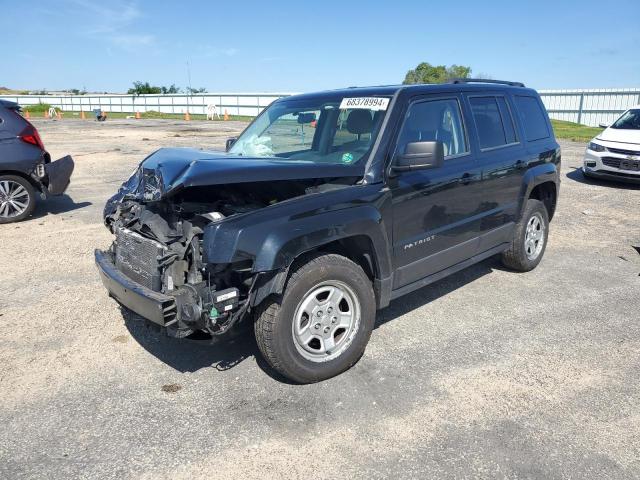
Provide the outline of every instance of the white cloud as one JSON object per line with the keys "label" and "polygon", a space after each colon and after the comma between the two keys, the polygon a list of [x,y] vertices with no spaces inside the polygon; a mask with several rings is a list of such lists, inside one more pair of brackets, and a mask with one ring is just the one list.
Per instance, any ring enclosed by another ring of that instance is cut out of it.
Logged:
{"label": "white cloud", "polygon": [[238,48],[228,47],[218,47],[210,45],[202,45],[199,49],[200,55],[204,57],[219,57],[223,56],[232,57],[238,54],[239,52]]}
{"label": "white cloud", "polygon": [[153,35],[145,34],[122,34],[116,33],[111,36],[110,39],[111,42],[116,45],[126,49],[137,47],[150,46],[155,43],[155,38]]}
{"label": "white cloud", "polygon": [[134,31],[133,23],[143,16],[137,6],[137,2],[130,0],[123,0],[99,3],[88,0],[70,0],[70,6],[75,13],[82,12],[84,28],[83,33],[89,37],[106,41],[117,47],[126,50],[131,50],[142,47],[151,47],[157,42],[154,35]]}
{"label": "white cloud", "polygon": [[234,48],[226,48],[228,49],[223,49],[222,52],[225,56],[234,56],[238,53],[238,49]]}
{"label": "white cloud", "polygon": [[268,63],[281,61],[285,58],[277,56],[273,56],[271,57],[264,57],[259,59],[259,62],[264,63]]}

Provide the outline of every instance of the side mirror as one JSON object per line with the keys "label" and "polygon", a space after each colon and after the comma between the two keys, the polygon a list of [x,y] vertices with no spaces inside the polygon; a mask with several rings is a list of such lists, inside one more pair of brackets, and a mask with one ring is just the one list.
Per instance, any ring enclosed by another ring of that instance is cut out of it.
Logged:
{"label": "side mirror", "polygon": [[604,123],[600,123],[599,126],[601,128],[605,128],[605,129],[609,127],[609,125]]}
{"label": "side mirror", "polygon": [[237,140],[237,138],[233,137],[235,138],[230,138],[226,140],[226,151],[229,151],[230,149],[234,144]]}
{"label": "side mirror", "polygon": [[411,142],[406,145],[404,153],[396,156],[392,168],[396,172],[435,168],[442,166],[444,162],[444,147],[442,142],[436,141],[426,141],[424,142]]}

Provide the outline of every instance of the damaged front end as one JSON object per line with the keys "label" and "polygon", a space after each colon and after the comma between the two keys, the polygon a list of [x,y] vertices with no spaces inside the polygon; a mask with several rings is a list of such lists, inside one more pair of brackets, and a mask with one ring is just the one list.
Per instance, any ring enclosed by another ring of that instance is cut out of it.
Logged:
{"label": "damaged front end", "polygon": [[177,203],[166,201],[143,203],[133,199],[127,199],[118,205],[114,213],[106,217],[107,224],[116,237],[108,252],[98,252],[101,260],[110,262],[117,272],[136,284],[145,288],[141,293],[155,292],[156,306],[152,314],[135,299],[126,298],[126,292],[116,298],[133,311],[169,329],[175,336],[185,336],[197,330],[204,330],[212,334],[220,334],[227,330],[245,313],[252,283],[255,279],[250,270],[240,265],[224,265],[220,266],[204,264],[202,256],[202,237],[204,227],[209,223],[222,220],[226,216],[216,211],[206,212],[207,208],[188,202]]}
{"label": "damaged front end", "polygon": [[[204,156],[202,151],[177,151],[173,149],[169,159],[167,151],[161,150],[144,161],[134,174],[106,204],[104,214],[105,224],[116,237],[108,251],[95,250],[96,262],[104,285],[122,305],[151,321],[165,327],[171,336],[184,337],[196,331],[205,331],[212,335],[222,335],[243,319],[249,311],[262,272],[254,272],[252,258],[245,258],[229,263],[208,263],[205,253],[213,247],[204,245],[207,228],[235,217],[262,209],[286,200],[322,190],[329,185],[352,183],[357,176],[329,180],[325,177],[317,178],[317,172],[290,174],[296,178],[264,181],[264,173],[255,174],[248,168],[241,183],[234,175],[236,167],[227,156],[208,154],[206,159],[194,160],[192,155]],[[218,244],[214,249],[233,249],[234,245]],[[287,177],[284,172],[277,177]]]}

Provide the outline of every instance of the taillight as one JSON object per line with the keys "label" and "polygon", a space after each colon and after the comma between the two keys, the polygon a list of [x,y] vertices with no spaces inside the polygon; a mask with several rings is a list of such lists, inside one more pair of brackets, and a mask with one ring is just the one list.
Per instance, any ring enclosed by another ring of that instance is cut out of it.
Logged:
{"label": "taillight", "polygon": [[19,136],[20,139],[25,142],[38,147],[43,150],[46,150],[43,143],[36,128],[29,124],[24,129]]}
{"label": "taillight", "polygon": [[24,142],[38,147],[43,150],[46,150],[43,143],[36,128],[26,119],[20,115],[19,111],[12,110],[15,115],[23,122],[26,124],[22,132],[17,136]]}

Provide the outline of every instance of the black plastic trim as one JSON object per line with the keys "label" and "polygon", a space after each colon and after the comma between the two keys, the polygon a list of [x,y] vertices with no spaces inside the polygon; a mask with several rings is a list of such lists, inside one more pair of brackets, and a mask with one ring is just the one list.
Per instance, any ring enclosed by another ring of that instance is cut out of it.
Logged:
{"label": "black plastic trim", "polygon": [[495,247],[480,254],[474,256],[464,261],[458,263],[441,271],[409,284],[392,291],[391,294],[391,300],[393,300],[437,281],[459,271],[475,264],[483,260],[499,253],[509,248],[510,243],[503,243]]}
{"label": "black plastic trim", "polygon": [[640,184],[640,174],[636,175],[629,173],[615,172],[605,171],[599,170],[601,171],[587,171],[583,170],[583,174],[588,177],[592,177],[598,179],[611,180],[628,183],[636,184]]}
{"label": "black plastic trim", "polygon": [[95,260],[103,284],[111,296],[115,298],[119,303],[154,323],[164,326],[174,322],[176,315],[175,298],[153,291],[133,281],[117,270],[110,254],[100,250],[95,250]]}
{"label": "black plastic trim", "polygon": [[525,87],[524,83],[520,82],[508,81],[488,79],[466,78],[453,78],[446,83],[453,84],[481,83],[492,84],[496,84],[512,86],[517,87]]}

